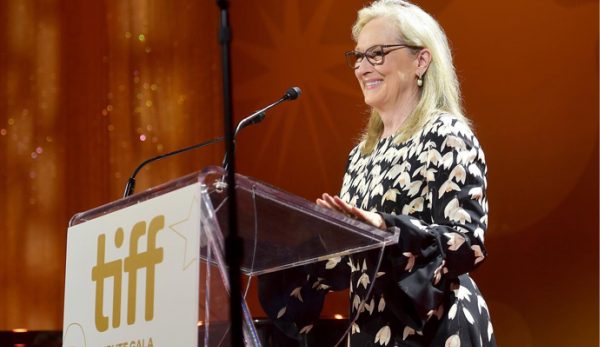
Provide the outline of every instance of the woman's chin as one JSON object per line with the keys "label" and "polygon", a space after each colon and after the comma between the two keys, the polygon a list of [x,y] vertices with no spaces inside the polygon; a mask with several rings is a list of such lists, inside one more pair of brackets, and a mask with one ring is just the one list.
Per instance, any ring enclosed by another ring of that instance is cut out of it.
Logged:
{"label": "woman's chin", "polygon": [[371,108],[378,109],[381,105],[381,101],[375,98],[373,98],[365,97],[364,100],[365,104],[371,107]]}

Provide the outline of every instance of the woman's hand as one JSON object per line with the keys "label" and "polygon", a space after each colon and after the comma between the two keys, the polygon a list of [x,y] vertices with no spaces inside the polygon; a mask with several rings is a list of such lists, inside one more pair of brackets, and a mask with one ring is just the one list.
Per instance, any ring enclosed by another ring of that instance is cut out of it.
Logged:
{"label": "woman's hand", "polygon": [[316,201],[317,205],[335,210],[349,216],[354,217],[378,228],[382,229],[386,228],[385,222],[380,214],[373,212],[368,211],[358,208],[347,203],[341,199],[337,196],[332,196],[326,193],[323,193],[322,198],[318,198]]}

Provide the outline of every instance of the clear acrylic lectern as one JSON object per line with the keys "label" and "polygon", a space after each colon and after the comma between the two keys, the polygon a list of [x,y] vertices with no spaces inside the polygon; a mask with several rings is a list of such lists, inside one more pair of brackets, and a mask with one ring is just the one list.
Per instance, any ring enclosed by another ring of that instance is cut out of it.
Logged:
{"label": "clear acrylic lectern", "polygon": [[[236,178],[238,207],[238,232],[244,243],[242,266],[241,270],[244,277],[243,309],[245,342],[247,346],[261,346],[261,339],[253,323],[254,312],[247,306],[247,301],[258,302],[249,296],[257,294],[249,288],[254,279],[261,275],[303,266],[365,251],[378,252],[381,261],[384,247],[398,241],[398,231],[391,232],[381,230],[268,185],[238,174]],[[76,215],[71,222],[73,226],[116,211],[127,208],[194,185],[198,187],[199,202],[192,208],[200,210],[194,215],[192,210],[189,215],[199,219],[199,230],[185,231],[199,234],[198,298],[194,302],[198,304],[198,346],[229,346],[229,305],[227,267],[225,263],[224,242],[227,232],[227,194],[223,169],[216,167],[209,167],[198,173],[192,174],[113,203]],[[361,269],[374,279],[378,268]],[[348,332],[355,317],[348,317]],[[362,311],[368,303],[355,303]],[[344,341],[344,336],[340,335],[338,341]]]}

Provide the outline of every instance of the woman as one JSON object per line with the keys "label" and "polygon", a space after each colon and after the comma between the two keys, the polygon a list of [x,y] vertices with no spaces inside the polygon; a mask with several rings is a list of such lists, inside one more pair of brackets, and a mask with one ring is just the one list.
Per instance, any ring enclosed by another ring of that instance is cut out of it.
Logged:
{"label": "woman", "polygon": [[[496,346],[487,306],[468,272],[476,268],[486,255],[483,243],[487,226],[486,167],[483,153],[461,110],[459,87],[446,37],[436,21],[415,5],[400,0],[380,0],[361,10],[353,29],[356,49],[345,54],[349,64],[353,68],[366,102],[373,110],[362,140],[350,153],[340,197],[324,194],[317,204],[356,217],[383,229],[394,226],[400,229],[399,244],[386,248],[376,279],[365,279],[364,270],[377,265],[378,255],[366,252],[332,264],[318,274],[318,286],[311,285],[315,276],[296,277],[287,274],[286,283],[293,292],[282,300],[262,300],[264,308],[288,334],[308,333],[311,320],[317,317],[324,290],[350,286],[351,314],[359,314],[351,329],[350,342],[352,346]],[[365,281],[375,282],[369,294]],[[261,284],[264,293],[273,294],[274,288],[267,289]]]}

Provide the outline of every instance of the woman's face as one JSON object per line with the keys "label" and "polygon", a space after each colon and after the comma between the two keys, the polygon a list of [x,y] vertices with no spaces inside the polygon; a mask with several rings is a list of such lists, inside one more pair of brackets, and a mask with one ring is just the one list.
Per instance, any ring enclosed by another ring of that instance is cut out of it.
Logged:
{"label": "woman's face", "polygon": [[[411,97],[417,97],[418,91],[416,80],[418,63],[416,55],[408,48],[404,47],[400,49],[391,48],[383,49],[390,52],[385,55],[383,64],[374,66],[363,58],[355,72],[364,96],[365,103],[381,112],[392,111],[402,103],[411,101]],[[375,45],[382,45],[403,44],[396,33],[390,19],[381,16],[370,21],[364,26],[357,39],[356,51],[363,52]]]}

